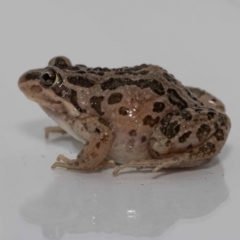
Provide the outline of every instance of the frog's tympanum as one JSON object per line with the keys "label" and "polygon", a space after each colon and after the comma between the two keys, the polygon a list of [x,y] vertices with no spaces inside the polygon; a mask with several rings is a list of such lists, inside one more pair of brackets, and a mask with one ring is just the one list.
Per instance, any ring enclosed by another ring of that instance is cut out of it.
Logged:
{"label": "frog's tympanum", "polygon": [[165,168],[179,168],[199,166],[212,160],[221,150],[227,138],[231,124],[222,102],[207,92],[196,88],[183,86],[175,77],[159,66],[143,64],[139,66],[109,69],[105,68],[89,68],[83,65],[72,66],[69,60],[64,57],[57,57],[50,60],[47,68],[31,70],[22,75],[19,81],[19,87],[28,98],[38,103],[45,112],[57,123],[59,127],[50,127],[46,129],[46,136],[51,132],[67,132],[85,145],[74,161],[60,154],[52,167],[61,167],[86,171],[98,170],[120,164],[114,171],[114,176],[122,169],[127,167],[142,168],[153,168],[153,172]]}

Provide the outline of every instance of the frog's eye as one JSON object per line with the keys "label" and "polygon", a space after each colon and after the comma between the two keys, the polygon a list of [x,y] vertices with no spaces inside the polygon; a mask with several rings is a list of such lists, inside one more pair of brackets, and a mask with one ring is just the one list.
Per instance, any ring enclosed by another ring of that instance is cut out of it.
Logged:
{"label": "frog's eye", "polygon": [[50,68],[48,68],[41,74],[40,78],[40,82],[43,87],[47,88],[51,88],[55,86],[60,84],[62,81],[61,77],[60,76],[57,72]]}

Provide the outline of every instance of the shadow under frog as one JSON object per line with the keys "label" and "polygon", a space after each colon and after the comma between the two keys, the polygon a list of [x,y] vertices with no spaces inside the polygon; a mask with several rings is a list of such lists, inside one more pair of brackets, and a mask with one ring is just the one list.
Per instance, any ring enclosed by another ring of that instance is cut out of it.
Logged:
{"label": "shadow under frog", "polygon": [[77,172],[64,170],[56,172],[57,176],[55,178],[43,192],[27,199],[20,208],[20,214],[26,222],[40,226],[43,234],[46,239],[65,239],[64,235],[72,234],[83,235],[87,233],[115,233],[125,236],[144,237],[155,237],[159,236],[166,230],[180,219],[192,219],[202,217],[213,212],[222,203],[228,198],[229,192],[224,180],[223,167],[217,160],[203,168],[193,170],[161,173],[161,177],[151,178],[149,174],[140,173],[122,174],[115,178],[111,174],[111,169],[99,173],[81,174]]}

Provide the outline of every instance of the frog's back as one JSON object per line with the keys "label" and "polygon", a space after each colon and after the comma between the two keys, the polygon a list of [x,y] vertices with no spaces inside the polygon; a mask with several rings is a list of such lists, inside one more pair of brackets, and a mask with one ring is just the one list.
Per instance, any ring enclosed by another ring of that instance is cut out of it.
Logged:
{"label": "frog's back", "polygon": [[[132,67],[127,67],[112,69],[106,72],[101,78],[99,82],[101,89],[104,95],[108,95],[110,93],[119,92],[123,92],[124,100],[128,102],[128,105],[132,105],[131,103],[134,98],[141,101],[142,107],[146,106],[147,109],[149,105],[149,101],[152,101],[151,105],[157,102],[163,102],[172,111],[178,111],[188,107],[197,107],[202,106],[202,104],[197,97],[190,92],[189,89],[182,85],[173,75],[168,73],[165,69],[155,65],[142,64],[138,66]],[[110,100],[114,99],[113,96]],[[111,103],[113,101],[107,101]]]}
{"label": "frog's back", "polygon": [[121,129],[126,132],[131,131],[131,129],[123,130],[123,121],[126,128],[133,128],[133,125],[137,125],[137,128],[142,128],[143,125],[150,129],[169,112],[178,112],[178,111],[188,107],[201,106],[200,101],[172,75],[159,66],[143,64],[138,66],[132,67],[115,68],[111,69],[105,68],[87,68],[86,66],[80,65],[82,73],[85,73],[85,77],[88,79],[94,80],[94,86],[88,89],[89,93],[90,99],[85,101],[90,103],[91,108],[86,109],[89,114],[97,114],[103,118],[114,124],[114,128],[119,127],[116,131],[121,132]]}
{"label": "frog's back", "polygon": [[[134,110],[140,106],[145,113],[155,111],[159,114],[159,110],[164,104],[164,114],[170,111],[178,111],[185,108],[194,106],[197,107],[202,105],[199,100],[171,74],[161,67],[154,65],[142,64],[142,65],[131,67],[113,68],[113,69],[97,67],[95,68],[90,68],[84,65],[69,66],[65,65],[61,68],[67,76],[67,81],[71,84],[71,88],[75,90],[78,94],[78,105],[90,115],[98,114],[100,116],[109,118],[108,113],[113,113],[116,111],[123,115],[131,115],[137,112]],[[55,62],[55,66],[62,67],[57,62]]]}

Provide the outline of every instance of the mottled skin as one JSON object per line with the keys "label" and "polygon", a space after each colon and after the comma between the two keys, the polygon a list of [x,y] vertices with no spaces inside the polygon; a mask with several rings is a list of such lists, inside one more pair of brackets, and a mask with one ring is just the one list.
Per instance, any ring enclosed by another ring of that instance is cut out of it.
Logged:
{"label": "mottled skin", "polygon": [[112,69],[102,68],[88,68],[83,65],[72,66],[69,60],[64,57],[56,57],[51,60],[47,68],[28,71],[19,78],[19,86],[28,98],[38,103],[49,116],[53,118],[60,128],[47,128],[46,135],[50,132],[67,132],[77,139],[85,144],[82,150],[78,155],[76,160],[70,160],[62,155],[58,155],[57,162],[53,164],[53,168],[58,166],[73,169],[88,171],[109,167],[117,163],[122,164],[114,170],[114,174],[126,167],[146,168],[150,167],[157,171],[162,168],[190,167],[197,166],[210,161],[219,153],[227,138],[231,124],[228,116],[224,113],[225,109],[223,104],[217,98],[206,92],[196,88],[185,87],[164,69],[158,66],[144,64],[136,67]]}

